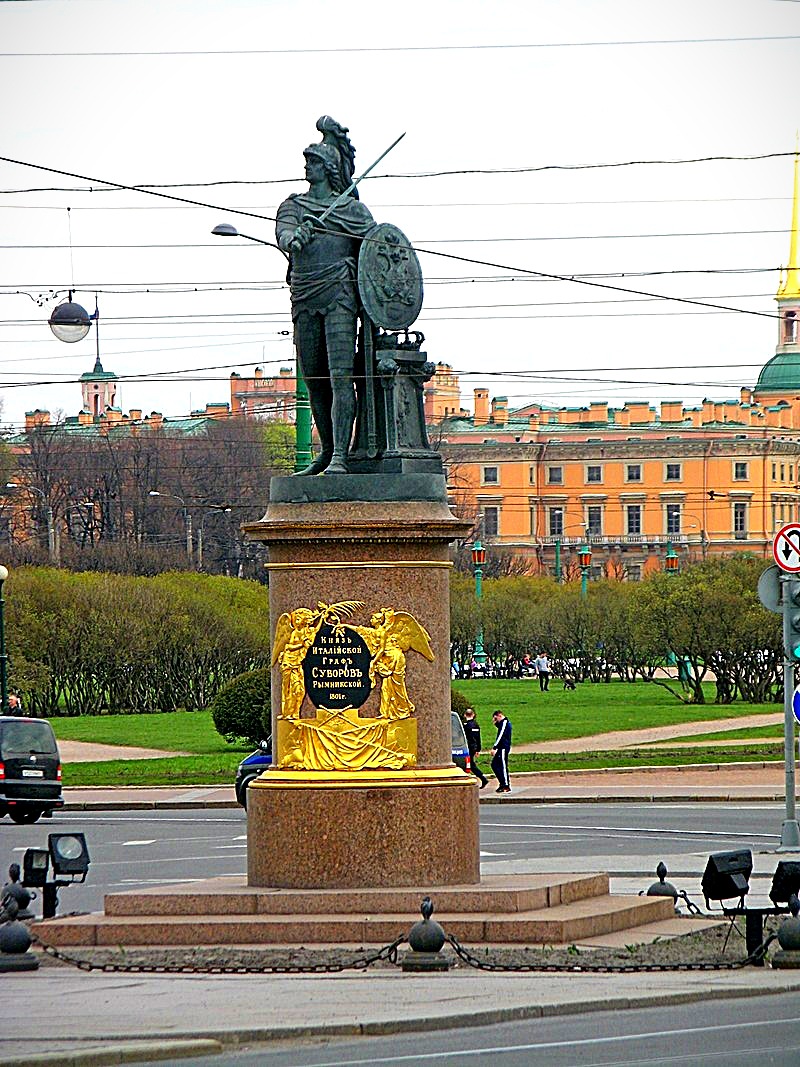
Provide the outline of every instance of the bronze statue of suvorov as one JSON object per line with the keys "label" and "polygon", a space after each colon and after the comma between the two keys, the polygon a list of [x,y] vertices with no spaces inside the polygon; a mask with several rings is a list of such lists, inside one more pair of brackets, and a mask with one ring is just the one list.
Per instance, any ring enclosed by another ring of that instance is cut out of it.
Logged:
{"label": "bronze statue of suvorov", "polygon": [[356,278],[360,241],[376,224],[354,190],[341,203],[335,203],[352,181],[354,150],[345,129],[326,115],[316,123],[324,139],[305,148],[305,175],[309,185],[308,193],[290,195],[278,208],[276,227],[277,244],[290,258],[289,271],[295,344],[302,373],[308,388],[312,412],[322,450],[313,462],[298,474],[345,473],[356,413],[356,401],[354,379],[359,301]]}

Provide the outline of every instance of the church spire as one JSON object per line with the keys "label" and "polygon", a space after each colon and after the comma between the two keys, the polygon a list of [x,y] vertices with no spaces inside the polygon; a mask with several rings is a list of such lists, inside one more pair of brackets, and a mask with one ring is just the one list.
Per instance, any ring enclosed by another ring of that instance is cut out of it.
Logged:
{"label": "church spire", "polygon": [[779,301],[795,301],[800,300],[800,254],[798,237],[800,205],[800,142],[796,142],[796,147],[794,161],[794,184],[789,259],[786,267],[782,274],[776,298]]}

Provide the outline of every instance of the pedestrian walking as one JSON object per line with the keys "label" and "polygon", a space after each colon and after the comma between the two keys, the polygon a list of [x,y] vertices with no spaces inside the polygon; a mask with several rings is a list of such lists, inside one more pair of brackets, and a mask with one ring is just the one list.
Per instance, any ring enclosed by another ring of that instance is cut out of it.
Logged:
{"label": "pedestrian walking", "polygon": [[535,661],[535,667],[539,679],[540,691],[545,692],[549,690],[549,680],[551,671],[549,658],[545,652],[540,652]]}
{"label": "pedestrian walking", "polygon": [[8,694],[7,703],[7,714],[11,716],[23,716],[24,712],[20,696],[15,691]]}
{"label": "pedestrian walking", "polygon": [[474,709],[468,707],[464,713],[464,730],[466,735],[470,759],[471,773],[479,779],[481,783],[480,788],[482,789],[488,784],[488,780],[477,764],[477,758],[481,750],[481,736],[480,727],[477,721]]}
{"label": "pedestrian walking", "polygon": [[499,783],[497,793],[511,793],[508,771],[508,757],[511,745],[512,725],[508,719],[499,709],[492,714],[492,719],[497,731],[492,752],[491,768]]}

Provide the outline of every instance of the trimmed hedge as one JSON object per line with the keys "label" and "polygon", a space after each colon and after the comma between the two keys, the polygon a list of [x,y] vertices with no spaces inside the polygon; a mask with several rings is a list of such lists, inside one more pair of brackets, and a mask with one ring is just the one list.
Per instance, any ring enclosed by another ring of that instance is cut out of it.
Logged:
{"label": "trimmed hedge", "polygon": [[463,720],[464,712],[471,706],[468,699],[459,691],[451,685],[451,711],[456,712]]}
{"label": "trimmed hedge", "polygon": [[213,721],[216,729],[230,744],[242,740],[256,746],[270,734],[271,672],[267,667],[238,675],[219,691],[210,706]]}

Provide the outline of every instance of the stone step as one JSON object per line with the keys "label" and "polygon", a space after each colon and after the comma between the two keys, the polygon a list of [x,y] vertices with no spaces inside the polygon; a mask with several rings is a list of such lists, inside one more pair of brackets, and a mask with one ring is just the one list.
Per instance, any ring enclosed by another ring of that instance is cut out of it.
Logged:
{"label": "stone step", "polygon": [[[155,946],[246,945],[385,944],[404,934],[420,916],[416,908],[408,913],[284,915],[269,914],[235,915],[106,916],[98,915],[75,916],[35,924],[35,931],[44,942],[59,946]],[[435,916],[447,932],[466,945],[493,943],[540,945],[568,944],[580,940],[669,918],[675,915],[671,898],[616,896],[605,894],[548,907],[510,913],[486,912],[452,912],[436,910]]]}
{"label": "stone step", "polygon": [[404,914],[412,918],[419,915],[420,902],[427,894],[432,897],[437,913],[519,913],[556,906],[609,893],[609,879],[606,873],[546,874],[524,876],[488,876],[476,885],[452,886],[437,888],[413,887],[401,889],[368,888],[361,890],[296,890],[249,887],[242,876],[210,879],[202,882],[110,894],[105,897],[105,916],[126,917],[273,915],[307,916],[322,915]]}

